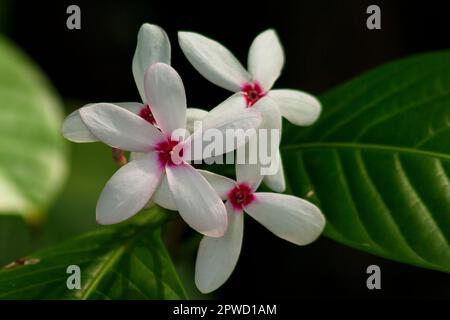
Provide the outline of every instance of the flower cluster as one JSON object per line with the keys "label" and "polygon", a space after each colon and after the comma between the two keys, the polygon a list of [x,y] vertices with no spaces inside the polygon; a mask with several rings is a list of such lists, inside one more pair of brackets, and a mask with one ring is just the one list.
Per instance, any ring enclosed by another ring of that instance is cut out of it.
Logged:
{"label": "flower cluster", "polygon": [[[279,151],[272,156],[278,167],[274,175],[262,175],[260,163],[236,163],[236,181],[208,171],[198,169],[193,166],[192,148],[197,143],[202,144],[204,130],[213,129],[223,134],[230,129],[281,130],[282,116],[295,125],[309,125],[316,121],[321,111],[320,101],[308,94],[297,90],[271,89],[284,65],[283,49],[274,30],[268,30],[257,36],[251,45],[248,58],[248,72],[230,51],[216,41],[192,32],[179,32],[178,40],[184,54],[198,72],[211,82],[233,92],[232,96],[209,112],[199,109],[187,108],[185,91],[180,75],[170,66],[171,50],[170,43],[165,31],[156,25],[144,24],[139,31],[137,46],[132,65],[133,74],[142,102],[104,103],[89,104],[72,113],[65,119],[62,130],[64,137],[73,142],[83,143],[100,141],[112,147],[114,157],[122,166],[107,183],[99,198],[96,211],[98,224],[113,224],[126,220],[144,208],[154,203],[167,209],[178,211],[187,224],[204,235],[198,250],[195,279],[197,287],[205,293],[215,290],[227,280],[237,263],[243,237],[243,212],[247,213],[277,236],[298,245],[307,245],[319,236],[326,223],[321,211],[314,205],[297,197],[280,193],[256,192],[262,181],[271,189],[282,193],[285,188],[284,174]],[[259,139],[256,134],[222,149],[216,156],[224,155],[247,147],[250,142]],[[125,157],[123,151],[131,151],[129,162]],[[270,142],[278,151],[279,140]],[[201,122],[201,129],[197,130],[193,122]]]}

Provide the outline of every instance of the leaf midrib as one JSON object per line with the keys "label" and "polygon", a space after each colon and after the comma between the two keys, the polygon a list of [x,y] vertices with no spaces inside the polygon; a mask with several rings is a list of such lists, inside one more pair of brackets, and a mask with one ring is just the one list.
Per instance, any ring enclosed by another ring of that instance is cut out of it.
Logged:
{"label": "leaf midrib", "polygon": [[94,275],[90,283],[88,284],[80,297],[81,300],[87,300],[90,296],[96,289],[110,269],[118,262],[126,251],[126,244],[122,244],[113,250],[105,261],[105,263],[101,266],[99,271]]}
{"label": "leaf midrib", "polygon": [[[156,224],[157,225],[145,225],[139,228],[124,242],[119,244],[117,248],[113,249],[112,251],[101,267],[99,271],[95,275],[92,281],[88,284],[80,297],[81,300],[87,300],[95,290],[96,290],[103,279],[107,274],[111,268],[119,262],[123,255],[127,253],[127,251],[140,236],[146,232],[156,229],[160,225]],[[165,282],[161,280],[164,283]]]}
{"label": "leaf midrib", "polygon": [[[314,142],[310,143],[287,144],[279,148],[287,152],[294,151],[299,151],[311,149],[331,149],[335,150],[338,149],[370,150],[382,152],[391,153],[398,155],[401,153],[411,155],[436,158],[440,161],[450,162],[450,154],[436,152],[405,147],[400,147],[396,146],[375,144],[348,142]],[[448,269],[437,264],[431,262],[419,255],[416,264],[425,267],[445,272],[449,272]],[[335,239],[352,247],[354,243],[332,226],[335,233],[339,234],[339,239]],[[397,260],[376,243],[377,245],[375,249],[383,249],[378,251],[378,255],[391,259]],[[356,247],[361,249],[361,245]]]}
{"label": "leaf midrib", "polygon": [[348,149],[362,149],[371,150],[394,153],[401,153],[414,155],[421,156],[431,157],[450,162],[450,154],[441,153],[433,151],[417,149],[406,147],[376,144],[361,143],[347,142],[314,142],[310,143],[303,143],[284,145],[279,148],[288,152],[291,151],[297,151],[303,149],[327,149],[331,148]]}

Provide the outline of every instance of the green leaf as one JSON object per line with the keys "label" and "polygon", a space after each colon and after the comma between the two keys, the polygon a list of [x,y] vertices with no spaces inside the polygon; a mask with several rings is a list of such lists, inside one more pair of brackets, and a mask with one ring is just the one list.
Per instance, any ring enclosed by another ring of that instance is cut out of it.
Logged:
{"label": "green leaf", "polygon": [[[173,265],[161,239],[161,224],[168,218],[168,214],[155,207],[146,212],[142,212],[127,223],[105,227],[97,231],[83,235],[52,248],[46,249],[9,265],[0,272],[0,299],[183,299],[187,297],[181,285]],[[81,290],[68,290],[66,283],[67,279],[70,275],[65,272],[70,265],[78,265],[81,270]]]}
{"label": "green leaf", "polygon": [[327,218],[325,235],[342,243],[367,252],[398,261],[428,268],[450,272],[450,62],[450,52],[446,51],[420,55],[391,63],[377,68],[321,96],[323,112],[318,122],[310,127],[302,129],[287,124],[283,133],[283,157],[290,192],[313,201],[320,206]]}
{"label": "green leaf", "polygon": [[0,267],[12,260],[29,253],[33,249],[31,236],[29,228],[21,217],[15,215],[5,216],[1,217],[0,224]]}
{"label": "green leaf", "polygon": [[71,167],[70,174],[63,190],[47,212],[45,227],[43,231],[46,239],[46,244],[53,244],[73,237],[86,232],[91,231],[99,227],[96,221],[95,210],[98,199],[107,182],[118,168],[112,157],[111,148],[101,143],[94,143],[78,144],[70,143]]}
{"label": "green leaf", "polygon": [[60,103],[55,96],[47,81],[38,69],[15,47],[0,35],[0,213],[10,213],[19,214],[32,221],[40,218],[44,210],[62,186],[66,173],[65,144],[60,134],[60,127],[62,120],[62,112]]}

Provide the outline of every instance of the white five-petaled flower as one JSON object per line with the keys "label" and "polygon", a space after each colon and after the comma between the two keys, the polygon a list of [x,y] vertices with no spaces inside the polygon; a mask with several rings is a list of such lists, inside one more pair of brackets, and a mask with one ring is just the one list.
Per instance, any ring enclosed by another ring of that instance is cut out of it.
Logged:
{"label": "white five-petaled flower", "polygon": [[323,230],[325,223],[325,219],[319,208],[307,201],[294,196],[283,194],[260,192],[256,192],[261,180],[257,166],[247,165],[236,165],[236,172],[237,181],[209,172],[201,172],[216,190],[221,198],[226,201],[225,205],[227,209],[228,219],[228,228],[223,237],[215,238],[204,236],[198,250],[195,271],[195,284],[201,292],[206,293],[216,290],[228,279],[235,267],[240,254],[243,237],[244,211],[280,238],[298,245],[306,245],[316,240]]}
{"label": "white five-petaled flower", "polygon": [[[139,115],[150,123],[155,124],[155,121],[151,113],[146,100],[144,86],[144,75],[149,66],[157,62],[161,62],[170,64],[171,54],[171,46],[167,35],[163,29],[155,25],[144,23],[141,27],[138,33],[138,40],[132,64],[133,75],[140,95],[143,103],[135,102],[122,102],[113,104]],[[81,143],[94,142],[98,141],[97,137],[93,135],[80,118],[78,109],[68,116],[65,120],[62,128],[62,132],[65,138],[73,142]]]}
{"label": "white five-petaled flower", "polygon": [[[200,73],[212,82],[236,93],[209,113],[203,110],[186,108],[186,98],[181,78],[170,65],[170,44],[166,34],[159,26],[144,24],[140,30],[132,67],[134,78],[143,103],[97,103],[84,106],[67,117],[62,130],[65,137],[74,142],[88,142],[101,141],[114,148],[131,152],[130,162],[119,169],[108,182],[101,194],[97,206],[97,221],[102,224],[118,223],[131,217],[151,202],[172,210],[178,210],[183,219],[193,228],[206,236],[201,241],[197,257],[195,281],[198,288],[205,293],[213,291],[222,285],[232,273],[240,254],[243,236],[243,211],[247,213],[279,237],[299,245],[305,245],[315,240],[324,228],[325,220],[319,209],[309,202],[290,195],[256,192],[262,180],[259,165],[236,165],[236,182],[231,179],[192,167],[189,162],[198,159],[192,153],[195,144],[203,144],[201,131],[193,132],[193,120],[202,120],[202,130],[213,128],[225,134],[227,129],[252,129],[256,128],[281,129],[281,116],[298,125],[310,125],[318,118],[321,108],[319,101],[309,94],[295,90],[271,90],[272,86],[280,74],[284,63],[283,50],[275,31],[268,30],[260,34],[253,42],[250,48],[247,71],[229,51],[219,43],[198,34],[187,32],[179,32],[180,46],[188,59]],[[274,190],[281,192],[286,189],[279,151],[275,157],[280,166],[276,175],[263,177],[266,184]],[[245,147],[245,143],[225,147],[222,151],[226,153]],[[180,135],[180,130],[188,128],[190,133]]]}
{"label": "white five-petaled flower", "polygon": [[[157,63],[149,67],[145,75],[144,88],[145,94],[158,128],[149,123],[141,117],[125,109],[112,104],[102,103],[85,106],[79,110],[81,120],[96,138],[114,148],[139,153],[140,155],[117,171],[106,185],[100,196],[97,206],[97,221],[102,224],[111,224],[120,222],[132,216],[141,210],[153,196],[153,201],[159,202],[157,195],[159,193],[163,203],[167,198],[171,198],[180,214],[189,225],[200,233],[214,237],[223,235],[227,226],[226,210],[220,198],[204,177],[188,163],[190,153],[183,150],[190,150],[192,144],[200,143],[194,139],[201,139],[201,135],[192,135],[186,138],[178,132],[186,127],[186,98],[182,81],[177,72],[167,64]],[[231,112],[213,117],[206,117],[203,121],[204,129],[213,127],[223,132],[232,127],[254,128],[260,124],[261,116],[258,111],[244,113]],[[228,99],[224,103],[233,105],[235,99]],[[164,192],[157,192],[161,187]],[[237,109],[230,107],[229,111]]]}
{"label": "white five-petaled flower", "polygon": [[[113,104],[135,113],[153,125],[157,125],[155,120],[149,107],[144,88],[144,75],[149,66],[155,63],[160,62],[170,64],[171,56],[171,46],[166,32],[158,26],[146,23],[141,26],[138,33],[136,50],[133,57],[132,66],[133,76],[141,98],[142,102],[119,102]],[[73,142],[80,143],[97,142],[98,138],[90,132],[81,119],[77,109],[69,115],[65,120],[62,129],[63,136],[67,139]],[[188,108],[187,113],[188,129],[192,130],[192,122],[206,116],[207,112],[203,110],[194,108]]]}
{"label": "white five-petaled flower", "polygon": [[[270,129],[281,129],[281,115],[295,125],[306,126],[315,122],[320,114],[321,110],[320,102],[313,96],[301,91],[286,89],[272,89],[273,85],[279,76],[284,64],[284,54],[282,46],[274,30],[270,29],[263,32],[256,37],[250,47],[248,58],[248,72],[229,50],[219,43],[209,38],[193,32],[178,32],[179,43],[186,57],[199,73],[214,84],[236,93],[240,92],[246,101],[246,107],[258,107],[257,101],[267,99],[271,101],[271,107],[261,111],[264,118],[262,127]],[[284,191],[285,183],[281,159],[279,153],[274,158],[279,164],[278,172],[274,175],[268,175],[264,177],[264,182],[272,189],[278,192]]]}

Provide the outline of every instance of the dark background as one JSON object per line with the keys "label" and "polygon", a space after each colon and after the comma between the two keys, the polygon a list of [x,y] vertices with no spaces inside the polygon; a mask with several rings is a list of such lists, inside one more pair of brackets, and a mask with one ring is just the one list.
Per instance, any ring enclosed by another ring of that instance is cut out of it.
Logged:
{"label": "dark background", "polygon": [[[138,101],[139,97],[132,77],[131,62],[135,48],[137,31],[143,22],[158,24],[166,30],[172,42],[172,63],[184,79],[189,106],[209,109],[228,97],[229,93],[213,85],[199,75],[187,62],[177,44],[176,31],[181,30],[196,31],[219,41],[229,48],[245,65],[249,44],[258,33],[269,27],[276,29],[285,48],[286,62],[284,72],[275,86],[297,88],[318,95],[330,88],[382,63],[420,52],[450,48],[450,2],[430,1],[413,3],[409,1],[280,1],[211,1],[203,3],[191,1],[147,1],[60,1],[56,2],[28,1],[9,1],[10,21],[0,23],[6,30],[7,35],[26,51],[45,71],[65,101],[93,102],[98,101]],[[237,268],[229,280],[217,293],[217,297],[230,298],[365,298],[415,297],[426,298],[450,298],[450,275],[389,261],[345,247],[323,237],[312,245],[300,248],[279,239],[252,220],[247,218],[243,250]],[[369,291],[366,287],[366,267],[372,264],[380,265],[382,272],[382,290]],[[381,7],[382,30],[368,30],[366,26],[366,7],[374,3]],[[81,6],[82,30],[66,29],[66,9],[71,3]],[[192,265],[195,251],[191,253],[188,264]]]}

